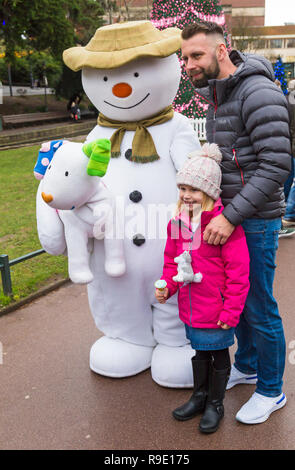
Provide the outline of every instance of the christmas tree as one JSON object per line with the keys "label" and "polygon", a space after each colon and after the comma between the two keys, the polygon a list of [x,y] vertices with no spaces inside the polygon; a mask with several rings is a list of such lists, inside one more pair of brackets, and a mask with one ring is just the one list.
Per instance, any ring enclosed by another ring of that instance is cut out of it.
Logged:
{"label": "christmas tree", "polygon": [[281,57],[280,56],[274,66],[274,68],[275,78],[280,81],[282,90],[286,95],[288,92],[287,83],[285,79],[285,67],[282,61]]}
{"label": "christmas tree", "polygon": [[[196,22],[202,22],[206,21],[218,23],[225,31],[225,39],[229,48],[230,46],[225,24],[225,19],[222,8],[220,4],[220,0],[154,0],[150,18],[154,25],[161,30],[170,27],[177,27],[183,30],[185,26]],[[190,118],[201,118],[206,116],[208,108],[208,104],[196,93],[194,87],[191,83],[185,71],[184,64],[182,60],[180,51],[177,52],[181,65],[182,75],[179,89],[173,104],[175,110],[182,113]]]}

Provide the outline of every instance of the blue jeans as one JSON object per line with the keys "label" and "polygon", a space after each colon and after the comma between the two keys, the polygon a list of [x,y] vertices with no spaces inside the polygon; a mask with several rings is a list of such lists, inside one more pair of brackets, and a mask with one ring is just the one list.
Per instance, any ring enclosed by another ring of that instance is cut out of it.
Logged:
{"label": "blue jeans", "polygon": [[256,392],[269,397],[275,397],[281,394],[285,364],[286,347],[282,322],[276,301],[273,296],[273,285],[275,270],[275,259],[278,246],[278,233],[281,227],[281,218],[276,219],[246,219],[242,225],[244,229],[250,256],[250,289],[247,297],[246,304],[235,332],[238,342],[238,347],[235,357],[235,367],[241,372],[247,374],[257,374],[258,378]]}
{"label": "blue jeans", "polygon": [[292,187],[290,189],[287,201],[286,210],[285,214],[283,218],[287,220],[291,219],[295,219],[295,178],[294,178]]}

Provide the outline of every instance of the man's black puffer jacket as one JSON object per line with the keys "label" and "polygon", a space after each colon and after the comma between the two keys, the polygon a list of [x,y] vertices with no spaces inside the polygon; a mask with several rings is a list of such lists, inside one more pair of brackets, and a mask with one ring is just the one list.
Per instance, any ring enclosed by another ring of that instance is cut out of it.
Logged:
{"label": "man's black puffer jacket", "polygon": [[283,184],[287,178],[291,168],[291,155],[287,101],[281,90],[273,83],[274,77],[273,70],[269,61],[259,56],[232,51],[229,58],[238,68],[235,73],[226,79],[216,80],[209,80],[209,87],[195,90],[210,103],[206,125],[207,139],[209,143],[218,143],[223,156],[222,165],[222,201],[225,207],[223,214],[233,225],[239,225],[247,218],[261,218],[270,219],[280,217],[284,212],[285,206],[283,188]]}

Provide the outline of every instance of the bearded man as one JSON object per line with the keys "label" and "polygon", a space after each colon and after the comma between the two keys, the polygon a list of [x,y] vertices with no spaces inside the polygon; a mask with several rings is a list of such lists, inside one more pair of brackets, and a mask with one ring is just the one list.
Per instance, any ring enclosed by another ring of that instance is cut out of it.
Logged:
{"label": "bearded man", "polygon": [[204,240],[211,244],[224,244],[236,226],[241,224],[245,230],[250,257],[250,289],[244,311],[236,331],[238,346],[227,389],[237,384],[256,383],[256,391],[236,415],[237,420],[244,423],[254,424],[266,421],[272,412],[284,406],[287,401],[282,389],[286,353],[283,326],[276,301],[273,296],[273,285],[275,270],[275,258],[278,245],[278,234],[281,227],[281,217],[284,212],[284,201],[283,184],[291,170],[291,154],[287,102],[282,92],[274,83],[274,75],[271,63],[263,57],[234,50],[229,54],[226,45],[222,28],[214,23],[191,24],[182,31],[182,56],[188,75],[196,90],[209,104],[206,125],[208,143],[217,143],[222,153],[222,201],[225,207],[224,211],[209,223],[204,233]]}

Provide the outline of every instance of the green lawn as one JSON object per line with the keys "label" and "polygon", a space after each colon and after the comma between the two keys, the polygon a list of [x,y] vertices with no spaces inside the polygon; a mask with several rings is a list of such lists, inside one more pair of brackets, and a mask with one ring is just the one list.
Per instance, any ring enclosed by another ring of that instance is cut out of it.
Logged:
{"label": "green lawn", "polygon": [[[0,152],[0,254],[7,254],[11,260],[41,248],[37,233],[35,201],[36,193],[39,182],[33,177],[33,170],[38,154],[39,146],[34,146]],[[44,254],[11,267],[11,274],[14,299],[4,296],[1,281],[0,285],[0,308],[12,302],[27,296],[53,280],[67,278],[67,259],[62,256],[52,256]]]}

